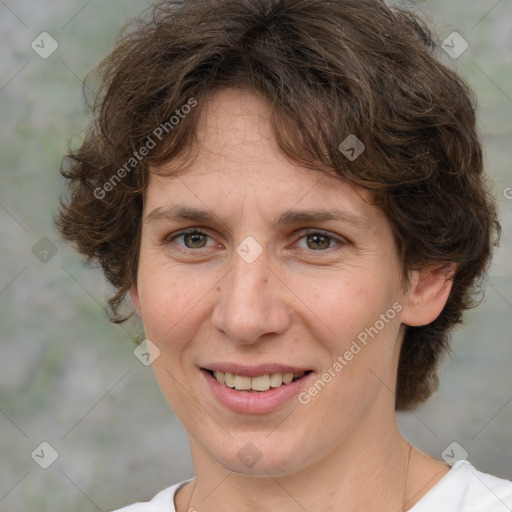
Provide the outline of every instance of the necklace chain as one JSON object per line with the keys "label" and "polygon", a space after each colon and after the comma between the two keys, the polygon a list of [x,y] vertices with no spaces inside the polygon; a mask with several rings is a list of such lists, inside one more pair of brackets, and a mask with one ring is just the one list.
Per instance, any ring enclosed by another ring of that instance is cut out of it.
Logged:
{"label": "necklace chain", "polygon": [[408,457],[406,469],[406,473],[405,477],[403,495],[403,501],[402,512],[406,512],[406,493],[407,485],[409,470],[412,448],[412,443],[407,443],[409,444]]}
{"label": "necklace chain", "polygon": [[188,501],[186,510],[183,512],[195,512],[195,509],[190,510],[190,503],[192,499],[192,497],[194,493],[196,485],[196,481],[194,479],[193,488],[190,497]]}

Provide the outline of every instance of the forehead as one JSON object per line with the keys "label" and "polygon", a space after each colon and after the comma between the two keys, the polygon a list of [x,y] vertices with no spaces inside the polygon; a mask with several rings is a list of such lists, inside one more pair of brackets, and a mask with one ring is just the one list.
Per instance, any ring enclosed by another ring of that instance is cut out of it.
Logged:
{"label": "forehead", "polygon": [[[145,200],[145,212],[170,205],[178,201],[200,209],[223,210],[229,215],[230,204],[238,208],[255,206],[278,216],[280,210],[289,209],[295,206],[301,209],[342,209],[354,216],[374,218],[380,213],[364,199],[370,197],[338,176],[303,167],[287,159],[278,146],[271,129],[269,105],[254,93],[245,89],[231,88],[216,91],[208,100],[199,120],[196,132],[197,146],[193,158],[187,161],[176,159],[161,166],[151,176]],[[172,171],[183,167],[187,170],[172,177]]]}

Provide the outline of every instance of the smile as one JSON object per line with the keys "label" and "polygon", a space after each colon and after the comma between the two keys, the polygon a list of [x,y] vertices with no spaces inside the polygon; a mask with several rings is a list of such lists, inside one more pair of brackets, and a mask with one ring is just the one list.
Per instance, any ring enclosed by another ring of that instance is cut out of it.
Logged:
{"label": "smile", "polygon": [[199,367],[209,390],[217,403],[231,411],[240,414],[266,414],[276,411],[288,403],[292,405],[300,392],[304,390],[315,376],[314,370],[298,366],[279,363],[267,363],[256,365],[251,365],[228,362],[209,362]]}
{"label": "smile", "polygon": [[228,372],[207,370],[219,383],[223,384],[227,387],[238,391],[253,392],[262,392],[267,391],[272,388],[278,388],[300,379],[311,371],[266,374],[252,377],[243,375],[237,375]]}

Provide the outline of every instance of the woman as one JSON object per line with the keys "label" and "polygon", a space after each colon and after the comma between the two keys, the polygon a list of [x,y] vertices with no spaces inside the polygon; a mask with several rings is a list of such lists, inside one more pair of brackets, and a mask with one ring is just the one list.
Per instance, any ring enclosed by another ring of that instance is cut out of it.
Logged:
{"label": "woman", "polygon": [[488,267],[497,228],[495,207],[486,188],[472,96],[460,78],[433,57],[435,46],[428,30],[412,13],[390,9],[379,0],[250,0],[191,0],[159,2],[149,18],[136,20],[101,66],[104,87],[96,117],[81,148],[71,154],[72,166],[65,173],[73,193],[63,205],[58,222],[63,236],[76,244],[81,253],[99,262],[117,291],[110,301],[114,321],[124,321],[118,311],[128,293],[143,324],[153,367],[163,393],[189,435],[196,478],[170,486],[150,501],[122,508],[125,512],[250,510],[331,511],[512,511],[512,483],[479,471],[463,459],[448,465],[415,449],[399,434],[395,411],[412,409],[435,391],[437,362],[447,347],[449,332],[473,301],[474,286]]}

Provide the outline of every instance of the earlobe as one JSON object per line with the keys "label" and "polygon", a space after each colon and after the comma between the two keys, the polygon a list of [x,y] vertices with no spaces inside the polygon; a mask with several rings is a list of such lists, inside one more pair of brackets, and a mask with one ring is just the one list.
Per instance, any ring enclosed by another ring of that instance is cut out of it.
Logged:
{"label": "earlobe", "polygon": [[131,287],[129,292],[136,311],[139,318],[142,318],[141,312],[140,301],[137,284],[135,282]]}
{"label": "earlobe", "polygon": [[453,284],[452,280],[456,270],[456,263],[447,263],[434,266],[429,266],[420,271],[414,271],[410,281],[411,285],[405,300],[404,307],[401,319],[404,324],[411,326],[421,326],[426,325],[434,321],[439,315],[443,309],[448,299]]}

